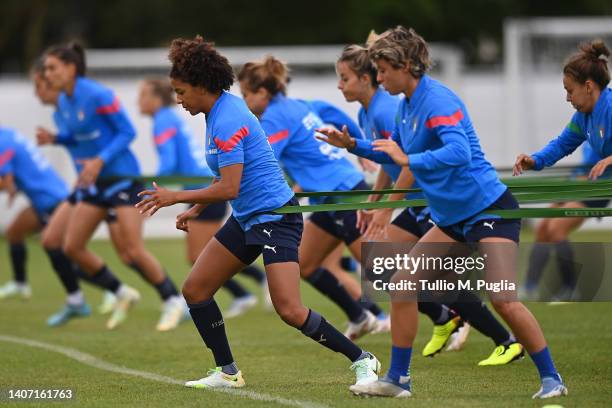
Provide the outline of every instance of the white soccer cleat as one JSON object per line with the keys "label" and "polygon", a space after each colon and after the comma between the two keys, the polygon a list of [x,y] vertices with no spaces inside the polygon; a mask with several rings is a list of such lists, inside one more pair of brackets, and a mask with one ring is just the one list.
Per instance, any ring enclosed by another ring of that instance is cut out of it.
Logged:
{"label": "white soccer cleat", "polygon": [[394,381],[386,376],[378,380],[367,385],[366,391],[359,395],[399,398],[407,398],[412,396],[411,387],[411,380],[409,376],[401,376],[398,381]]}
{"label": "white soccer cleat", "polygon": [[156,327],[156,330],[161,331],[167,331],[175,329],[184,319],[186,315],[185,312],[185,305],[181,297],[175,296],[165,301],[162,308],[162,313],[159,321]]}
{"label": "white soccer cleat", "polygon": [[449,344],[446,349],[446,351],[460,351],[464,346],[467,340],[469,333],[470,329],[470,325],[464,322],[463,326],[460,327],[456,332],[452,334],[449,340]]}
{"label": "white soccer cleat", "polygon": [[366,334],[373,332],[377,329],[378,321],[376,317],[371,312],[366,310],[365,310],[366,318],[362,322],[356,323],[349,322],[348,327],[344,334],[348,338],[353,341],[361,337]]}
{"label": "white soccer cleat", "polygon": [[376,329],[372,332],[375,333],[386,333],[391,331],[391,323],[390,316],[385,314],[383,315],[385,316],[377,316],[377,324]]}
{"label": "white soccer cleat", "polygon": [[552,377],[546,377],[542,379],[541,387],[538,392],[533,395],[531,399],[544,399],[563,396],[568,396],[568,390],[564,383],[559,375],[558,378]]}
{"label": "white soccer cleat", "polygon": [[117,298],[113,292],[112,294],[112,292],[108,290],[104,292],[104,295],[102,303],[98,306],[97,310],[99,314],[103,315],[108,314],[112,312]]}
{"label": "white soccer cleat", "polygon": [[128,310],[140,300],[140,295],[138,291],[128,286],[124,285],[116,295],[117,299],[114,306],[111,316],[107,322],[107,328],[110,330],[114,329],[126,319]]}
{"label": "white soccer cleat", "polygon": [[4,285],[0,287],[0,299],[3,299],[12,297],[19,296],[23,299],[26,300],[31,298],[31,289],[29,285],[24,283],[18,283],[15,281],[9,281]]}
{"label": "white soccer cleat", "polygon": [[254,307],[257,303],[257,298],[251,294],[246,296],[235,298],[229,307],[227,311],[223,314],[225,319],[233,318],[241,315],[245,313],[250,309]]}
{"label": "white soccer cleat", "polygon": [[186,387],[195,388],[240,388],[246,386],[240,370],[236,375],[231,375],[223,373],[221,367],[216,368],[208,371],[207,376],[198,380],[188,381],[185,384]]}
{"label": "white soccer cleat", "polygon": [[356,383],[352,385],[348,389],[356,395],[363,395],[368,389],[369,385],[377,381],[378,379],[378,374],[380,373],[381,365],[377,358],[369,352],[367,357],[359,360],[353,363],[349,368],[354,371],[356,376]]}

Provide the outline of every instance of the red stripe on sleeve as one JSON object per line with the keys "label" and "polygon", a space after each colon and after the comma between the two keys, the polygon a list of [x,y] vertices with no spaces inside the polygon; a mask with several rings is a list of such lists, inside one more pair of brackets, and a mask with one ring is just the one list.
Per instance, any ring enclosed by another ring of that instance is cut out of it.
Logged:
{"label": "red stripe on sleeve", "polygon": [[287,129],[280,131],[269,136],[268,140],[270,144],[273,144],[287,138],[289,135],[289,133]]}
{"label": "red stripe on sleeve", "polygon": [[464,116],[460,108],[456,112],[449,116],[437,116],[433,117],[426,121],[425,126],[430,129],[439,126],[456,126],[464,117]]}
{"label": "red stripe on sleeve", "polygon": [[237,144],[249,134],[249,130],[246,126],[241,128],[225,142],[217,137],[213,138],[215,143],[219,149],[225,152],[231,152]]}
{"label": "red stripe on sleeve", "polygon": [[0,167],[4,166],[7,163],[14,157],[15,153],[16,152],[12,149],[10,149],[0,154]]}
{"label": "red stripe on sleeve", "polygon": [[382,130],[381,129],[380,134],[384,137],[382,138],[389,139],[391,137],[392,133],[393,132]]}
{"label": "red stripe on sleeve", "polygon": [[119,112],[120,108],[120,105],[119,101],[117,97],[115,97],[115,98],[112,103],[112,104],[99,107],[96,109],[96,113],[99,114],[113,114]]}
{"label": "red stripe on sleeve", "polygon": [[173,127],[172,128],[168,128],[168,129],[153,137],[156,145],[160,145],[164,143],[176,135],[177,131],[177,129]]}

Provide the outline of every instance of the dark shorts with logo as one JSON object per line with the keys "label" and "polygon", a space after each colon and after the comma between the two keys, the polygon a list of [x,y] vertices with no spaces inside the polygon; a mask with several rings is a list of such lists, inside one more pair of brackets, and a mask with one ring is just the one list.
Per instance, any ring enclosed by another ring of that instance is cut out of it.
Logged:
{"label": "dark shorts with logo", "polygon": [[[253,225],[248,231],[244,231],[232,214],[214,237],[245,265],[253,263],[259,256],[263,254],[264,265],[276,263],[293,262],[299,263],[298,253],[303,229],[303,220],[301,213],[285,214],[278,220]],[[294,197],[284,206],[299,206],[298,200]]]}
{"label": "dark shorts with logo", "polygon": [[122,206],[133,206],[141,200],[138,193],[144,190],[143,184],[136,181],[125,179],[126,180],[108,181],[99,181],[87,188],[78,188],[73,191],[67,200],[73,205],[82,201],[103,208],[112,208]]}

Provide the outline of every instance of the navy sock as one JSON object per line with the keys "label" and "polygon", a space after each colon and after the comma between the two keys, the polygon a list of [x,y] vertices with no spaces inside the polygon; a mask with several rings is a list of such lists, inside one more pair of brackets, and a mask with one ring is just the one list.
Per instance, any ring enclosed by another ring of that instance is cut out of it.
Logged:
{"label": "navy sock", "polygon": [[195,304],[188,304],[190,313],[193,321],[201,337],[208,348],[212,351],[217,368],[231,365],[234,361],[228,341],[225,329],[224,321],[220,310],[214,299],[210,299],[203,302]]}
{"label": "navy sock", "polygon": [[555,367],[551,356],[548,347],[546,347],[537,353],[529,354],[535,364],[538,370],[541,379],[545,377],[551,377],[558,378],[559,375]]}
{"label": "navy sock", "polygon": [[418,301],[418,311],[423,314],[427,315],[434,324],[438,324],[437,321],[439,321],[443,314],[444,310],[441,304],[434,302],[424,302]]}
{"label": "navy sock", "polygon": [[121,285],[121,283],[118,279],[106,265],[103,265],[103,267],[93,275],[91,277],[90,282],[99,287],[112,292],[116,294],[116,293]]}
{"label": "navy sock", "polygon": [[160,283],[154,285],[154,286],[162,300],[166,300],[174,296],[178,296],[178,292],[172,280],[167,276],[166,276],[164,280]]}
{"label": "navy sock", "polygon": [[265,275],[261,269],[256,266],[252,265],[251,265],[242,269],[241,273],[253,279],[259,284],[263,284],[266,278]]}
{"label": "navy sock", "polygon": [[68,257],[59,249],[46,249],[47,254],[55,271],[68,294],[73,293],[79,290],[78,278],[74,272],[72,263]]}
{"label": "navy sock", "polygon": [[345,288],[340,283],[334,275],[324,268],[318,268],[315,272],[305,279],[310,283],[319,291],[328,297],[342,309],[346,314],[351,322],[356,323],[362,321],[365,317],[365,312],[363,307],[349,295]]}
{"label": "navy sock", "polygon": [[565,288],[573,289],[576,285],[576,277],[574,259],[574,252],[568,240],[555,243],[556,255],[556,259],[559,270],[560,270],[562,283]]}
{"label": "navy sock", "polygon": [[341,268],[349,272],[356,272],[358,264],[357,263],[353,257],[345,256],[341,258],[340,263]]}
{"label": "navy sock", "polygon": [[361,299],[360,302],[363,306],[365,308],[375,315],[373,316],[379,316],[383,311],[375,302],[370,299],[364,294],[363,294]]}
{"label": "navy sock", "polygon": [[486,336],[492,339],[496,345],[507,345],[515,341],[514,337],[507,330],[495,317],[484,303],[472,292],[466,291],[461,294],[462,300],[468,300],[469,297],[473,296],[473,300],[462,302],[451,303],[448,305],[460,315],[462,319],[468,322],[477,330]]}
{"label": "navy sock", "polygon": [[309,310],[308,316],[305,322],[300,329],[302,333],[326,347],[332,350],[343,354],[353,362],[359,360],[363,353],[361,349],[326,321],[323,317],[313,310]]}
{"label": "navy sock", "polygon": [[391,355],[391,360],[389,369],[386,375],[389,378],[395,381],[399,381],[400,377],[408,377],[410,374],[410,365],[411,359],[412,347],[402,347],[392,346]]}
{"label": "navy sock", "polygon": [[228,279],[223,285],[223,287],[229,291],[232,295],[232,296],[236,298],[243,297],[249,295],[249,292],[240,284],[234,279]]}
{"label": "navy sock", "polygon": [[525,286],[529,289],[535,289],[537,286],[548,261],[550,256],[550,244],[544,243],[534,243],[532,251],[529,258],[529,264]]}
{"label": "navy sock", "polygon": [[13,268],[14,280],[19,283],[24,284],[26,283],[26,268],[25,268],[27,256],[27,252],[25,244],[22,242],[17,243],[10,243],[9,249],[12,267]]}

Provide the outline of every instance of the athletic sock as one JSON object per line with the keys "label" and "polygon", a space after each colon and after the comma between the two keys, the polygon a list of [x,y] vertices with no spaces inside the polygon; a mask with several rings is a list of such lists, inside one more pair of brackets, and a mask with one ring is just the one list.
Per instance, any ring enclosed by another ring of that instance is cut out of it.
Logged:
{"label": "athletic sock", "polygon": [[363,321],[366,317],[365,311],[363,307],[349,295],[345,288],[341,284],[334,275],[330,273],[327,269],[321,267],[308,277],[306,279],[309,283],[322,293],[328,297],[342,309],[346,314],[351,322],[356,323]]}
{"label": "athletic sock", "polygon": [[259,267],[252,265],[250,265],[242,269],[241,273],[255,280],[258,284],[262,285],[265,282],[266,278],[264,273]]}
{"label": "athletic sock", "polygon": [[154,286],[162,300],[165,301],[174,296],[178,296],[178,292],[172,280],[166,275],[165,279],[161,283],[153,285]]}
{"label": "athletic sock", "polygon": [[547,243],[534,243],[532,251],[529,258],[529,263],[525,285],[528,290],[536,289],[544,269],[549,260],[551,245]]}
{"label": "athletic sock", "polygon": [[400,380],[400,377],[409,377],[410,373],[410,365],[411,359],[412,347],[402,347],[392,346],[391,355],[391,360],[389,369],[386,376],[396,382]]}
{"label": "athletic sock", "polygon": [[228,279],[223,285],[223,287],[229,291],[232,295],[234,298],[238,298],[248,296],[250,293],[240,284],[234,279]]}
{"label": "athletic sock", "polygon": [[360,301],[364,308],[370,311],[374,316],[378,316],[382,314],[384,312],[383,311],[375,302],[370,299],[364,294],[363,294]]}
{"label": "athletic sock", "polygon": [[492,339],[496,345],[507,345],[513,342],[513,337],[508,331],[495,317],[484,303],[480,299],[478,296],[471,292],[466,291],[461,294],[462,300],[467,300],[473,296],[472,300],[463,302],[451,303],[448,305],[452,308],[460,315],[462,319],[468,322],[477,330],[486,336]]}
{"label": "athletic sock", "polygon": [[557,264],[560,271],[563,287],[571,290],[575,288],[576,284],[576,278],[574,258],[574,254],[573,249],[569,241],[566,240],[555,243],[556,257]]}
{"label": "athletic sock", "polygon": [[354,362],[358,360],[362,357],[363,351],[356,345],[326,321],[323,317],[313,310],[310,310],[305,323],[299,328],[302,333],[324,346],[336,352],[343,353],[350,361]]}
{"label": "athletic sock", "polygon": [[537,353],[529,354],[535,364],[539,373],[541,379],[548,377],[559,378],[559,375],[554,365],[554,363],[550,354],[548,347],[546,347]]}
{"label": "athletic sock", "polygon": [[193,321],[202,339],[208,348],[212,351],[215,361],[217,367],[224,367],[232,364],[234,361],[228,341],[225,329],[224,321],[220,310],[214,299],[210,299],[196,304],[188,304],[190,313]]}
{"label": "athletic sock", "polygon": [[26,284],[26,270],[27,250],[23,241],[18,243],[12,243],[9,245],[9,249],[11,261],[14,277],[14,281],[19,284],[24,285]]}
{"label": "athletic sock", "polygon": [[[445,309],[440,303],[434,302],[424,302],[418,301],[418,311],[428,316],[433,323],[437,325],[446,323],[449,319],[448,308]],[[443,323],[437,323],[441,321]]]}
{"label": "athletic sock", "polygon": [[76,290],[78,291],[68,294],[67,299],[67,304],[71,305],[72,306],[77,306],[83,304],[85,300],[81,290]]}
{"label": "athletic sock", "polygon": [[97,286],[110,291],[119,296],[119,290],[122,285],[118,279],[106,265],[103,265],[101,269],[91,276],[90,282]]}
{"label": "athletic sock", "polygon": [[59,249],[46,249],[47,254],[55,271],[68,294],[73,293],[79,290],[79,286],[78,279],[74,272],[72,263],[68,257]]}

